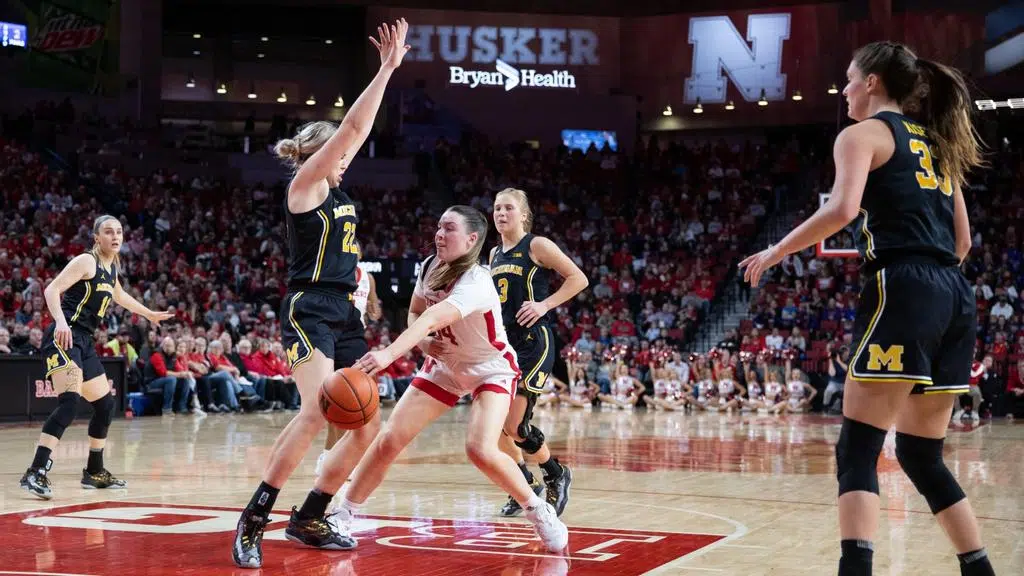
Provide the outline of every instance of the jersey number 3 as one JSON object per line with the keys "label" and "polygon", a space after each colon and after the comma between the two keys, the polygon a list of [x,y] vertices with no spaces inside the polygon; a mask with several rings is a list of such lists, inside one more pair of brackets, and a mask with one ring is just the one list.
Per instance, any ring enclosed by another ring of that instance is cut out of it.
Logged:
{"label": "jersey number 3", "polygon": [[508,280],[504,278],[499,278],[497,284],[499,291],[499,299],[500,303],[505,303],[507,300],[509,284]]}
{"label": "jersey number 3", "polygon": [[936,174],[933,164],[933,157],[930,148],[925,141],[918,139],[909,139],[909,146],[910,150],[919,157],[919,163],[922,170],[915,173],[917,181],[922,189],[930,190],[941,189],[942,193],[947,196],[952,196],[952,191],[951,184],[948,177],[941,177]]}

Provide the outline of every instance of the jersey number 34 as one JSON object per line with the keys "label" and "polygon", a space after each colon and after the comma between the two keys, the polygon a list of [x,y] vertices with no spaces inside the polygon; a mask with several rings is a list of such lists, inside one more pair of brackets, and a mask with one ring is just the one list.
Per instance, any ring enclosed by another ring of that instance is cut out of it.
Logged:
{"label": "jersey number 34", "polygon": [[952,196],[952,190],[950,179],[936,174],[933,163],[933,156],[930,148],[925,141],[918,139],[909,139],[909,146],[910,150],[919,157],[919,163],[922,170],[915,173],[917,181],[922,189],[931,190],[940,189],[943,194],[947,196]]}

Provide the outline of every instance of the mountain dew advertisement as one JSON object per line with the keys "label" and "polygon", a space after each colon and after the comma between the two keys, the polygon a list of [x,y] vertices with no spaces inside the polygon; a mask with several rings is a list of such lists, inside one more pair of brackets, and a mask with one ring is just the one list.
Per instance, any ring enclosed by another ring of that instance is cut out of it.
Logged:
{"label": "mountain dew advertisement", "polygon": [[25,61],[22,78],[25,83],[37,87],[93,93],[111,93],[110,87],[116,86],[118,70],[119,3],[114,0],[13,0],[11,4],[16,12],[21,12],[19,20],[28,25],[29,49],[24,55]]}

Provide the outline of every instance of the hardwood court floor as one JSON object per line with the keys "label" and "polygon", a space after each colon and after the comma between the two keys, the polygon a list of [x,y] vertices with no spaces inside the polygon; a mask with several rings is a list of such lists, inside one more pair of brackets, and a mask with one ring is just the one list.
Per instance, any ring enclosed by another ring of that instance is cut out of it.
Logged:
{"label": "hardwood court floor", "polygon": [[[38,425],[0,428],[0,529],[8,535],[0,549],[0,574],[307,574],[331,576],[601,574],[835,575],[838,547],[833,446],[839,431],[839,419],[814,416],[770,416],[538,409],[537,422],[549,435],[552,451],[575,469],[572,500],[563,517],[571,531],[568,560],[545,554],[522,519],[504,520],[496,514],[505,497],[468,463],[461,449],[469,410],[461,406],[432,426],[407,450],[365,509],[367,516],[356,525],[360,546],[356,552],[324,552],[298,547],[282,538],[287,512],[308,490],[319,445],[313,449],[282,492],[264,543],[266,562],[262,572],[235,569],[229,552],[235,521],[258,481],[270,445],[291,414],[156,418],[117,421],[111,429],[106,458],[108,468],[130,483],[125,491],[85,491],[77,483],[87,454],[86,425],[73,426],[54,455],[55,498],[50,503],[35,499],[17,487],[39,432]],[[1024,574],[1024,426],[1002,423],[949,430],[946,460],[973,502],[997,574]],[[898,468],[891,435],[879,463],[883,511],[876,545],[876,574],[933,576],[959,573],[954,555],[923,501]]]}

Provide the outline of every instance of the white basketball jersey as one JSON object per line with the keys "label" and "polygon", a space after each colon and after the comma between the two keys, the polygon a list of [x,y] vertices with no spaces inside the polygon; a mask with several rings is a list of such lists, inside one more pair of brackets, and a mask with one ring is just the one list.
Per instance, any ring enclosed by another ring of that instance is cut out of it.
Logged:
{"label": "white basketball jersey", "polygon": [[502,356],[518,367],[515,353],[508,341],[502,321],[501,304],[490,274],[483,266],[474,265],[445,290],[431,291],[424,281],[441,262],[433,256],[428,267],[418,278],[413,294],[425,299],[429,307],[444,301],[456,307],[461,314],[461,318],[433,335],[449,349],[444,356],[437,359],[449,364],[454,363],[479,364]]}
{"label": "white basketball jersey", "polygon": [[727,396],[733,393],[734,389],[734,382],[729,379],[721,379],[718,384],[718,391],[720,396]]}
{"label": "white basketball jersey", "polygon": [[778,382],[774,381],[768,381],[765,386],[765,394],[767,398],[771,399],[775,399],[780,395],[782,386]]}
{"label": "white basketball jersey", "polygon": [[353,293],[354,303],[355,307],[359,310],[361,319],[365,326],[366,316],[366,311],[370,289],[369,273],[365,272],[360,266],[356,268],[357,288]]}

